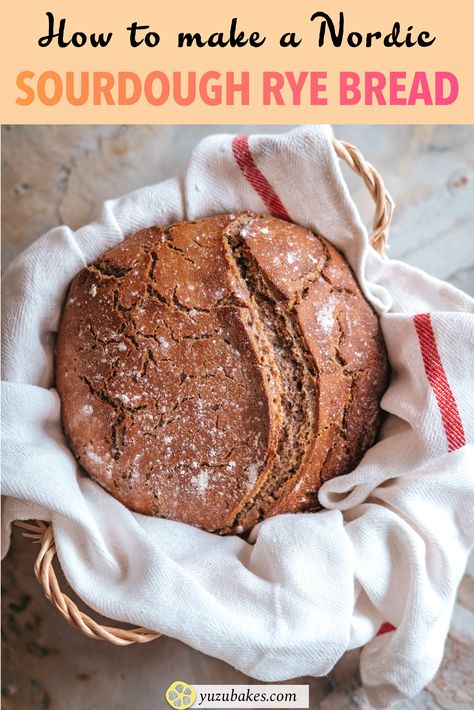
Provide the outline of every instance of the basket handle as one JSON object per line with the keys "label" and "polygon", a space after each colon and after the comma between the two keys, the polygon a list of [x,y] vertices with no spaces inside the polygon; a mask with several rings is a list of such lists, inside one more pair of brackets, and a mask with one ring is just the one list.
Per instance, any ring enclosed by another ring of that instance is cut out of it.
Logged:
{"label": "basket handle", "polygon": [[[67,622],[81,631],[87,637],[110,642],[115,645],[124,646],[136,643],[147,643],[161,636],[161,634],[142,627],[127,629],[103,625],[95,621],[78,607],[60,588],[53,565],[56,549],[52,524],[43,521],[25,522],[16,520],[16,525],[24,529],[24,536],[41,545],[34,567],[35,576],[46,598],[52,603]],[[379,254],[384,255],[394,207],[394,202],[384,185],[382,177],[372,165],[367,162],[356,147],[344,141],[333,139],[333,146],[338,157],[346,162],[355,173],[362,177],[375,203],[375,211],[372,229],[369,241],[372,246]]]}
{"label": "basket handle", "polygon": [[353,171],[362,178],[375,203],[375,212],[369,241],[371,245],[381,256],[385,255],[386,248],[388,241],[388,233],[395,206],[394,200],[386,189],[380,173],[366,160],[358,149],[352,144],[333,138],[333,146],[338,157],[346,162]]}
{"label": "basket handle", "polygon": [[141,627],[137,628],[127,629],[102,625],[92,619],[89,615],[82,611],[78,607],[60,588],[53,565],[56,549],[52,524],[41,521],[35,521],[31,523],[16,520],[16,525],[24,529],[24,536],[41,545],[34,567],[35,576],[46,598],[53,604],[68,623],[77,628],[85,635],[90,638],[107,641],[115,645],[125,646],[135,643],[147,643],[159,637],[161,634]]}

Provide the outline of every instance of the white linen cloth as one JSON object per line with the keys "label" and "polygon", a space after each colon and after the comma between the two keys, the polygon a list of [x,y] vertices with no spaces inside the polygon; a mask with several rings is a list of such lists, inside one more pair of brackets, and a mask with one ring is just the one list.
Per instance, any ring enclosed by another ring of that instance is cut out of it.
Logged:
{"label": "white linen cloth", "polygon": [[[367,235],[345,185],[327,127],[304,126],[283,135],[252,136],[247,143],[224,134],[204,139],[195,149],[183,178],[170,180],[105,203],[100,220],[74,232],[62,225],[40,238],[13,263],[4,278],[3,491],[3,555],[8,551],[11,520],[35,518],[53,522],[59,561],[71,586],[88,605],[106,616],[163,632],[230,664],[257,679],[274,682],[299,676],[327,674],[347,649],[363,647],[360,657],[362,679],[371,703],[381,708],[400,698],[413,696],[432,678],[440,662],[457,589],[474,536],[474,459],[471,446],[474,424],[472,407],[473,301],[458,290],[400,262],[381,259],[369,246]],[[253,531],[250,544],[237,537],[219,537],[180,523],[133,514],[81,472],[62,435],[59,396],[54,388],[53,361],[55,335],[66,290],[75,273],[113,245],[142,227],[244,209],[281,214],[282,207],[293,221],[316,231],[343,251],[380,318],[392,368],[392,382],[381,403],[388,414],[380,439],[353,472],[323,485],[320,497],[327,510],[313,514],[283,515],[265,521]],[[383,622],[391,623],[397,629],[376,636]]]}

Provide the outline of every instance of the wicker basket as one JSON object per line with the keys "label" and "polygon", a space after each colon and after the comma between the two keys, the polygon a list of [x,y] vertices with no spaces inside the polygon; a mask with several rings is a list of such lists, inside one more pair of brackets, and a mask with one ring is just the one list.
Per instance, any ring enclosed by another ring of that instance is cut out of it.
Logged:
{"label": "wicker basket", "polygon": [[[106,626],[95,621],[86,613],[80,610],[73,600],[61,591],[53,564],[56,553],[56,549],[52,524],[41,521],[31,523],[17,521],[16,525],[24,529],[24,536],[41,545],[34,567],[35,575],[47,599],[53,604],[68,623],[82,631],[88,637],[109,642],[121,646],[137,643],[146,643],[157,638],[162,634],[141,627],[126,629],[113,626]],[[388,232],[394,208],[393,200],[385,188],[382,178],[375,168],[367,162],[357,148],[346,142],[333,139],[334,150],[339,158],[346,162],[353,171],[362,178],[375,203],[375,212],[369,241],[371,245],[380,255],[384,256],[388,237]]]}

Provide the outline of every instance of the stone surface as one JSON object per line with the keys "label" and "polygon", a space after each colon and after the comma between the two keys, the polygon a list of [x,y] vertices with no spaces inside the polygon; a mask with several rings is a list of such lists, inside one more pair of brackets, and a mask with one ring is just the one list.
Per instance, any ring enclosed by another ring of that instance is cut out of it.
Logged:
{"label": "stone surface", "polygon": [[[192,683],[242,683],[253,682],[222,662],[203,655],[172,639],[163,638],[144,646],[120,648],[87,639],[67,625],[44,598],[32,574],[37,548],[16,532],[11,550],[3,565],[3,667],[2,700],[4,710],[35,710],[50,708],[60,710],[149,710],[164,707],[164,690],[178,677]],[[172,176],[183,168],[194,144],[204,135],[217,132],[284,131],[287,126],[7,126],[2,129],[3,266],[45,231],[63,222],[74,228],[97,217],[103,200]],[[397,204],[390,237],[390,256],[413,264],[474,294],[474,241],[471,234],[474,221],[474,126],[335,126],[336,135],[357,145],[382,174]],[[461,585],[442,666],[434,680],[416,698],[393,705],[396,710],[467,710],[474,707],[472,672],[474,664],[474,565],[472,559]],[[357,672],[357,651],[346,655],[325,679],[299,679],[310,684],[311,708],[324,710],[369,709]],[[372,212],[371,199],[361,181],[344,168],[354,198],[369,225]]]}

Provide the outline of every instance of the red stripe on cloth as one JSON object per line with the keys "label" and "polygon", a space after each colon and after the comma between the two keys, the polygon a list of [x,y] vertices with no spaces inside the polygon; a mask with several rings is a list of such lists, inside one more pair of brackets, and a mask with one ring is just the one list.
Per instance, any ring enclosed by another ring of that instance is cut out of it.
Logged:
{"label": "red stripe on cloth", "polygon": [[[396,627],[394,626],[389,622],[383,622],[376,634],[376,637],[396,630]],[[364,648],[364,646],[363,646],[359,648],[359,654]]]}
{"label": "red stripe on cloth", "polygon": [[396,630],[396,627],[392,625],[392,624],[388,622],[384,622],[379,629],[376,635],[378,636]]}
{"label": "red stripe on cloth", "polygon": [[418,337],[426,375],[436,398],[442,419],[448,446],[448,451],[453,451],[465,445],[465,434],[457,405],[445,373],[440,357],[435,338],[430,313],[416,314],[413,319]]}
{"label": "red stripe on cloth", "polygon": [[277,194],[266,178],[257,166],[251,154],[248,141],[248,136],[236,136],[232,142],[232,149],[234,157],[241,171],[253,188],[261,198],[272,215],[286,220],[290,220],[289,215]]}

